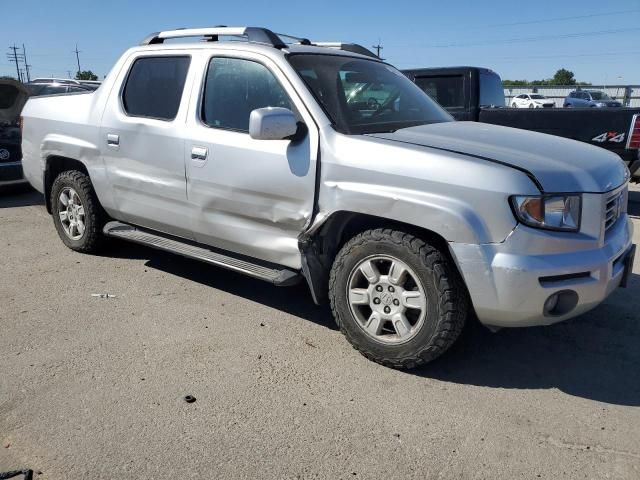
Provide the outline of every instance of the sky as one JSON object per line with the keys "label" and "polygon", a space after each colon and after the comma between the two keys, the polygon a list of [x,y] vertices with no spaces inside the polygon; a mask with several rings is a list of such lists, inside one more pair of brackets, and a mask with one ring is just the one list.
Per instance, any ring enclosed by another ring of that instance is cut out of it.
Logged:
{"label": "sky", "polygon": [[[400,68],[463,65],[481,66],[493,69],[504,78],[533,80],[552,77],[557,69],[566,68],[574,72],[577,79],[595,84],[640,84],[640,0],[618,0],[614,2],[599,0],[566,0],[521,2],[496,0],[459,1],[406,1],[396,0],[288,2],[170,0],[104,0],[0,0],[0,46],[7,54],[11,45],[25,46],[33,77],[66,77],[77,70],[75,50],[77,43],[81,68],[95,72],[101,79],[126,49],[137,44],[151,32],[182,27],[199,27],[219,25],[240,26],[263,26],[272,30],[318,41],[338,41],[362,44],[368,48],[379,43],[383,46],[381,55],[390,63]],[[4,54],[0,58],[0,75],[16,75],[15,65]]]}

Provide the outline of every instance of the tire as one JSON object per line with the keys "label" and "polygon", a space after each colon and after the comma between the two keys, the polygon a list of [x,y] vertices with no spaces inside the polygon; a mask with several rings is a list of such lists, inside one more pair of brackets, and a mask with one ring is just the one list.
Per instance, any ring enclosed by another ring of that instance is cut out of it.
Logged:
{"label": "tire", "polygon": [[[103,244],[104,240],[102,229],[108,218],[100,204],[93,188],[90,178],[85,174],[79,171],[72,170],[60,173],[54,181],[51,191],[51,206],[54,225],[63,243],[72,250],[84,253],[92,253],[98,251]],[[63,198],[69,203],[70,194],[73,198],[73,206],[80,205],[83,213],[78,209],[70,213],[68,206],[64,204]],[[69,234],[71,219],[72,215],[75,219],[76,229],[71,228],[71,232],[77,235]],[[63,219],[63,211],[66,211],[66,219]],[[82,222],[83,228],[78,227]]]}
{"label": "tire", "polygon": [[528,108],[532,109],[535,108],[535,105],[531,103],[532,104],[529,104]]}
{"label": "tire", "polygon": [[516,103],[515,102],[511,104],[512,108],[518,108]]}
{"label": "tire", "polygon": [[[329,279],[329,292],[331,307],[336,323],[353,347],[370,360],[392,368],[409,369],[428,363],[442,354],[454,344],[463,329],[469,309],[468,295],[464,284],[451,260],[437,248],[410,234],[389,229],[366,230],[346,243],[334,260]],[[385,262],[395,262],[400,266],[397,271],[407,268],[403,277],[405,284],[391,282],[393,267],[384,276]],[[362,271],[368,271],[370,264],[376,264],[379,282],[369,282]],[[405,308],[406,295],[413,299],[411,303],[421,304],[425,308],[413,306]],[[388,314],[393,315],[393,320],[374,320],[383,314],[381,308]],[[403,316],[409,323],[397,320],[400,328],[396,327],[396,319]],[[365,301],[360,296],[365,289],[368,293]],[[357,288],[363,277],[365,281],[361,288]],[[391,295],[402,295],[401,301]],[[397,313],[399,309],[404,309],[404,313]],[[372,314],[367,318],[368,310]]]}

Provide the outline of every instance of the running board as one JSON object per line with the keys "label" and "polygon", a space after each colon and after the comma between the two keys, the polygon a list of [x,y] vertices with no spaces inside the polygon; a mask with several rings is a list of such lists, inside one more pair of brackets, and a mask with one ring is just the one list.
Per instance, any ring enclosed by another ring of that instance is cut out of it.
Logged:
{"label": "running board", "polygon": [[133,242],[207,263],[234,271],[281,286],[296,284],[301,278],[298,273],[290,269],[270,267],[222,254],[205,247],[196,245],[188,241],[169,236],[161,233],[140,229],[134,226],[116,221],[112,221],[106,224],[103,231],[105,235]]}

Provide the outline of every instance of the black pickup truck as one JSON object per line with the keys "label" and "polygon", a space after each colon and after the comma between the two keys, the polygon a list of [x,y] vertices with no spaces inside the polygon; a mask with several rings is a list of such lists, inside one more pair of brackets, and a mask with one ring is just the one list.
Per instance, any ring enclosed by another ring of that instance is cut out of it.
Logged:
{"label": "black pickup truck", "polygon": [[499,75],[492,70],[476,67],[447,67],[405,70],[403,73],[409,77],[424,91],[452,114],[456,120],[482,122],[541,132],[573,139],[601,147],[618,154],[628,166],[635,181],[640,181],[640,108],[617,108],[599,109],[595,108],[573,109],[552,108],[536,109],[525,109],[505,108],[504,90]]}

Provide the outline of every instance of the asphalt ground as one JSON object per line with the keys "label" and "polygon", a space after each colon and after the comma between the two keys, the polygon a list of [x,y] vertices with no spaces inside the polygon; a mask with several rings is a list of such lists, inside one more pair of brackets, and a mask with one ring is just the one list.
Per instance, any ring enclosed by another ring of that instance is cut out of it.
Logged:
{"label": "asphalt ground", "polygon": [[[11,190],[0,194],[0,472],[31,467],[37,479],[161,479],[168,478],[417,479],[432,478],[495,479],[536,478],[639,479],[640,471],[640,257],[636,262],[629,289],[619,289],[595,311],[551,327],[490,331],[473,325],[451,351],[434,363],[410,372],[395,371],[370,362],[353,350],[334,325],[329,310],[315,306],[304,286],[281,288],[155,250],[115,241],[101,257],[77,254],[63,247],[37,192]],[[634,189],[630,206],[640,244],[640,190]],[[188,394],[196,398],[192,404],[183,400]]]}

